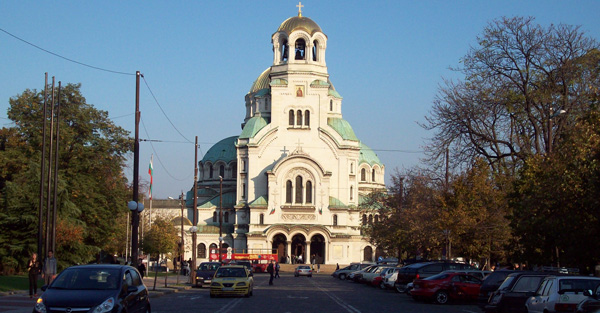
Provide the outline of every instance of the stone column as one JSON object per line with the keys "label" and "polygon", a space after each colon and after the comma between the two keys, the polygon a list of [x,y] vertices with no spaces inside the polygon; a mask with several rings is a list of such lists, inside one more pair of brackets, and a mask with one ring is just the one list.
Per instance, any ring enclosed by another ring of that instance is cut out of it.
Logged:
{"label": "stone column", "polygon": [[290,265],[292,262],[292,255],[291,251],[292,245],[292,241],[287,241],[287,255],[289,258]]}
{"label": "stone column", "polygon": [[311,241],[306,241],[306,250],[305,248],[306,253],[305,260],[305,264],[311,264],[312,260],[311,247],[310,249],[311,243]]}

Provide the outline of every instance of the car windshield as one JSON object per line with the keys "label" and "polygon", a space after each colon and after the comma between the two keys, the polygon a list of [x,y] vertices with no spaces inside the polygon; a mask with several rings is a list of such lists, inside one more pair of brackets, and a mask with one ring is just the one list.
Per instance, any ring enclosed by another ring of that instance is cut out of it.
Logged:
{"label": "car windshield", "polygon": [[501,290],[509,287],[511,283],[515,278],[514,276],[508,276],[504,281],[498,288],[498,290]]}
{"label": "car windshield", "polygon": [[450,274],[442,273],[440,274],[439,274],[425,278],[423,279],[426,280],[439,280],[447,278],[449,275]]}
{"label": "car windshield", "polygon": [[220,267],[218,264],[204,263],[202,263],[199,268],[199,270],[207,271],[216,270]]}
{"label": "car windshield", "polygon": [[522,276],[516,283],[512,290],[515,292],[533,292],[537,290],[543,277],[541,276]]}
{"label": "car windshield", "polygon": [[600,280],[584,279],[561,279],[559,282],[559,293],[570,292],[590,290],[595,290],[599,284]]}
{"label": "car windshield", "polygon": [[219,268],[215,275],[215,277],[246,277],[246,270],[243,268]]}
{"label": "car windshield", "polygon": [[50,289],[84,290],[117,290],[119,283],[119,276],[120,270],[117,268],[72,268],[64,271],[55,279],[51,285]]}
{"label": "car windshield", "polygon": [[308,266],[298,266],[298,269],[310,269],[310,267]]}

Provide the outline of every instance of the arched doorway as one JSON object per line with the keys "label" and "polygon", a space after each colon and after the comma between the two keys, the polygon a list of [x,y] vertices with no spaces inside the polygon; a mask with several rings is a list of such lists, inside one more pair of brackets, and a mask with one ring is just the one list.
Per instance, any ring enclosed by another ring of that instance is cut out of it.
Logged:
{"label": "arched doorway", "polygon": [[382,248],[381,247],[377,247],[375,251],[375,260],[379,260],[379,256],[380,257],[384,258],[385,256],[385,254]]}
{"label": "arched doorway", "polygon": [[305,236],[301,234],[297,234],[292,237],[292,245],[291,249],[292,257],[294,263],[306,263],[306,238]]}
{"label": "arched doorway", "polygon": [[280,263],[285,263],[285,262],[287,255],[287,238],[282,234],[278,234],[274,236],[272,245],[272,249],[276,251],[277,257],[277,261],[278,259]]}
{"label": "arched doorway", "polygon": [[323,236],[319,234],[312,236],[311,240],[310,249],[312,255],[311,257],[311,261],[313,256],[315,257],[316,264],[324,264],[325,256],[325,240]]}
{"label": "arched doorway", "polygon": [[373,250],[372,247],[368,246],[364,248],[364,255],[363,260],[366,261],[372,261]]}

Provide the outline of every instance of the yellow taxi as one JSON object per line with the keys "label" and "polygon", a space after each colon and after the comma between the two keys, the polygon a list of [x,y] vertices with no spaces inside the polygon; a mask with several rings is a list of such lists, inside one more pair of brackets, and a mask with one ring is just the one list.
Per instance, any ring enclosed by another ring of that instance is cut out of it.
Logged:
{"label": "yellow taxi", "polygon": [[210,288],[210,297],[223,296],[243,296],[248,297],[253,295],[253,274],[245,266],[239,265],[226,265],[220,267],[215,273]]}

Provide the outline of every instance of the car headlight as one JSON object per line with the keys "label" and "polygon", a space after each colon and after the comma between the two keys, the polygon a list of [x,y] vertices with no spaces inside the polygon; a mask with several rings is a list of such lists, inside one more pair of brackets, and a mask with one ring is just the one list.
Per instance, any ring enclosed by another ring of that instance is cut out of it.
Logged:
{"label": "car headlight", "polygon": [[238,285],[236,286],[246,286],[246,282],[240,282],[236,284]]}
{"label": "car headlight", "polygon": [[92,312],[96,313],[100,313],[109,312],[114,308],[114,298],[110,297],[111,298],[106,299],[103,303],[96,307]]}
{"label": "car headlight", "polygon": [[38,298],[34,308],[36,312],[42,313],[46,313],[46,308],[43,302],[43,300],[40,296],[40,298]]}

